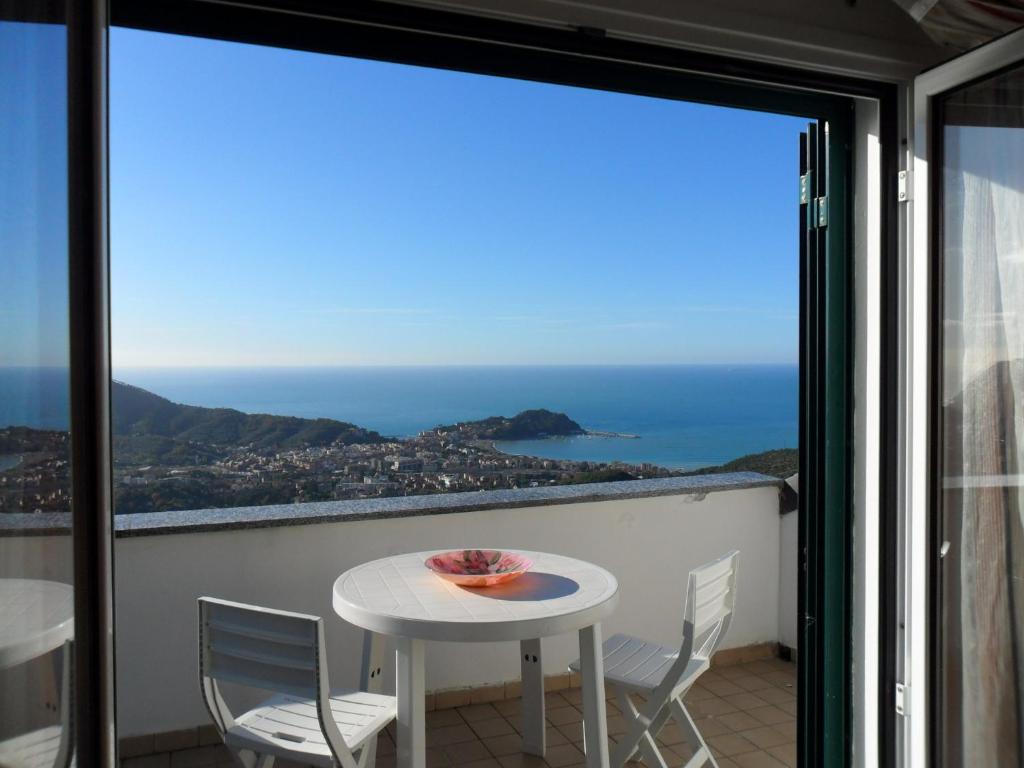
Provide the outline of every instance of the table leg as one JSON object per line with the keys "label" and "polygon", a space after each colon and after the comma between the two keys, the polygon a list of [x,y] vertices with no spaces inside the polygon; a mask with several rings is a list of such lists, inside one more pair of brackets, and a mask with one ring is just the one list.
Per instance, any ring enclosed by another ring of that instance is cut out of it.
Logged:
{"label": "table leg", "polygon": [[425,718],[424,645],[422,640],[406,638],[397,638],[396,647],[396,685],[398,702],[397,721],[397,764],[399,768],[425,768]]}
{"label": "table leg", "polygon": [[582,682],[582,695],[584,726],[585,763],[588,768],[608,768],[609,762],[601,630],[600,623],[579,630],[579,636]]}
{"label": "table leg", "polygon": [[540,639],[522,640],[520,644],[521,662],[522,699],[522,752],[543,757],[546,749],[545,693]]}
{"label": "table leg", "polygon": [[360,690],[373,693],[382,693],[382,671],[385,659],[385,652],[386,638],[379,635],[369,630],[364,630],[361,671],[360,678]]}

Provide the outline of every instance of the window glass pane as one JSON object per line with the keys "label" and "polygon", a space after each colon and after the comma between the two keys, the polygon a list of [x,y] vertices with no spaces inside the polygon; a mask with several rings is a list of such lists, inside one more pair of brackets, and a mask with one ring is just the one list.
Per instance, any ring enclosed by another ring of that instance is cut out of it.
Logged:
{"label": "window glass pane", "polygon": [[68,390],[66,34],[61,3],[0,3],[0,355],[0,679],[0,765],[64,766],[70,756],[66,674],[73,629]]}
{"label": "window glass pane", "polygon": [[940,546],[946,550],[940,566],[939,678],[940,750],[944,766],[1020,765],[1024,758],[1022,722],[1024,663],[1021,635],[1024,630],[1024,505],[1022,501],[1024,442],[1024,69],[1018,68],[950,93],[941,103],[942,181],[942,340]]}

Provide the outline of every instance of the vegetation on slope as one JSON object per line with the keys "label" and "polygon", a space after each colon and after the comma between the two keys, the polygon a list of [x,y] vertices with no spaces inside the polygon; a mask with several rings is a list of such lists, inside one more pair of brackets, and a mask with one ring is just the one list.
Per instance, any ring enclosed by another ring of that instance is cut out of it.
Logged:
{"label": "vegetation on slope", "polygon": [[256,449],[282,449],[323,446],[335,444],[362,444],[383,442],[384,438],[378,433],[347,423],[324,418],[310,419],[262,414],[247,414],[233,409],[200,407],[178,404],[140,388],[114,381],[112,388],[113,433],[123,439],[118,441],[120,450],[159,457],[182,448],[167,443],[167,440],[211,446],[250,446]]}
{"label": "vegetation on slope", "polygon": [[797,449],[789,448],[782,448],[743,456],[722,465],[703,468],[682,474],[687,475],[700,475],[750,471],[785,479],[797,473],[799,453]]}
{"label": "vegetation on slope", "polygon": [[436,431],[457,432],[470,439],[487,440],[509,440],[538,439],[556,436],[570,436],[583,435],[587,432],[576,422],[563,413],[558,413],[545,409],[533,409],[524,411],[513,417],[494,416],[481,420],[436,427]]}

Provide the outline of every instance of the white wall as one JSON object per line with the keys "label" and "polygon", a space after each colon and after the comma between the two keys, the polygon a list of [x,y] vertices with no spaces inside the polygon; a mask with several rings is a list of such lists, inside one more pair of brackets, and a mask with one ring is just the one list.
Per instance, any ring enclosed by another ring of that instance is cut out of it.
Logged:
{"label": "white wall", "polygon": [[[118,710],[120,736],[159,732],[207,722],[197,689],[195,598],[210,595],[321,615],[326,619],[331,678],[335,686],[357,682],[361,633],[332,614],[331,585],[339,573],[361,562],[390,554],[473,543],[551,551],[587,559],[608,568],[620,580],[620,608],[604,626],[605,635],[626,630],[666,643],[679,642],[685,577],[690,569],[734,547],[742,550],[736,613],[725,648],[778,640],[779,513],[777,488],[767,487],[709,493],[378,520],[118,539],[115,550]],[[427,651],[428,690],[517,679],[519,670],[517,647],[510,644],[481,645],[429,644]],[[545,672],[558,673],[578,654],[574,636],[548,639],[544,647]]]}
{"label": "white wall", "polygon": [[798,513],[793,511],[779,517],[780,533],[779,599],[779,643],[794,650],[798,648],[798,565],[799,561],[798,540]]}

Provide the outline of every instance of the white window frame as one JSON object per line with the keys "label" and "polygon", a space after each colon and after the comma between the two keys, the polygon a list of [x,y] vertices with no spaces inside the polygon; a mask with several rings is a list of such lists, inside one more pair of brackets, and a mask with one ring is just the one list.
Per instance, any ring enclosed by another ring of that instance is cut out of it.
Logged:
{"label": "white window frame", "polygon": [[903,660],[902,667],[906,692],[902,730],[902,764],[908,768],[925,768],[931,764],[929,711],[932,693],[929,689],[929,658],[930,654],[928,561],[930,500],[930,441],[939,437],[931,433],[931,304],[930,300],[931,258],[930,226],[935,213],[929,209],[929,165],[931,110],[935,97],[973,80],[1024,61],[1024,30],[1016,31],[919,75],[913,82],[912,107],[907,134],[911,141],[907,162],[912,177],[912,193],[908,202],[906,252],[908,259],[903,288],[901,314],[906,372],[901,394],[901,499],[905,536],[903,571],[905,588]]}

